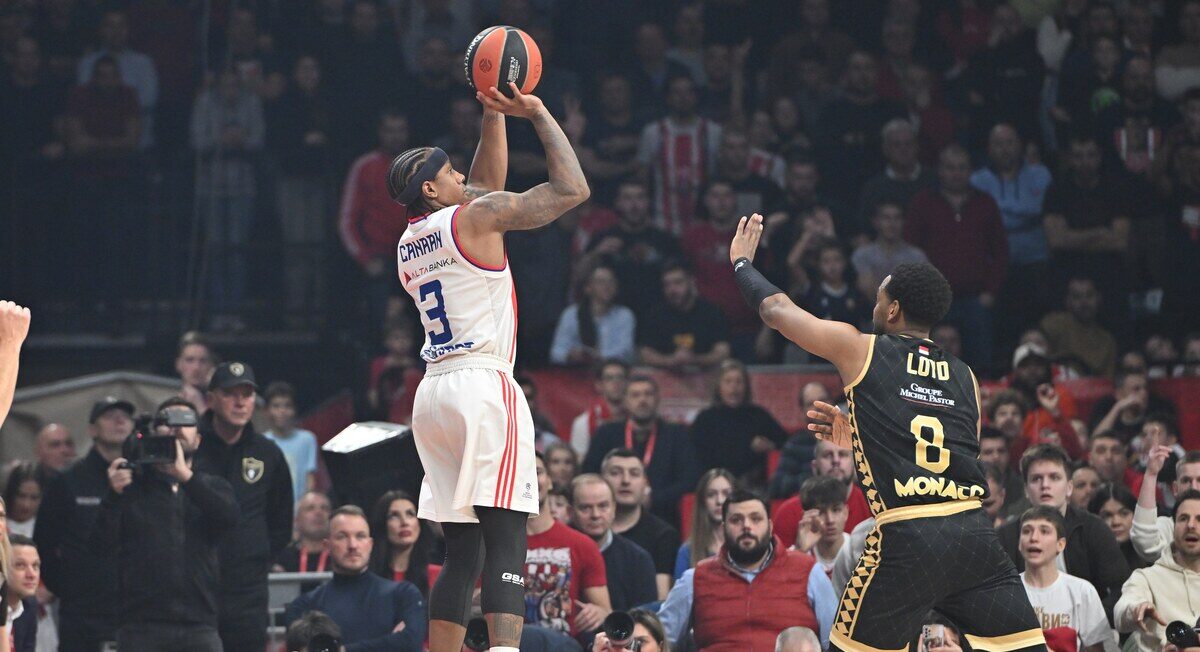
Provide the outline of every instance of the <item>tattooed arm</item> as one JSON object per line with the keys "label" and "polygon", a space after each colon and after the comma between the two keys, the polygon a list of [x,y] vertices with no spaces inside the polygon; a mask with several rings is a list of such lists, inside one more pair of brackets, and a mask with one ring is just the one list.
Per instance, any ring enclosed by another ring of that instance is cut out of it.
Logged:
{"label": "tattooed arm", "polygon": [[503,190],[505,185],[508,165],[508,156],[505,118],[503,114],[486,107],[483,113],[481,135],[471,166],[468,182],[468,196],[481,196],[491,191]]}
{"label": "tattooed arm", "polygon": [[546,152],[549,181],[541,184],[523,193],[495,192],[488,193],[463,208],[459,231],[474,235],[499,234],[513,230],[530,230],[548,224],[589,197],[590,191],[576,155],[561,127],[537,97],[520,94],[514,87],[514,99],[506,98],[497,91],[494,98],[480,95],[486,106],[507,115],[525,117],[531,120]]}

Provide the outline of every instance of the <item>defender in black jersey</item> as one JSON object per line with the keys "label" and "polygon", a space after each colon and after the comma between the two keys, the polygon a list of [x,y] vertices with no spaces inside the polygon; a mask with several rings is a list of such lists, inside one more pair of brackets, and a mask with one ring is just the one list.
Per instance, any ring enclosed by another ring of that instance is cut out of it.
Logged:
{"label": "defender in black jersey", "polygon": [[980,415],[978,383],[970,368],[928,339],[929,329],[946,315],[952,296],[947,280],[930,264],[901,265],[880,285],[873,314],[874,335],[863,334],[849,324],[821,320],[799,308],[752,267],[752,260],[762,232],[762,217],[742,218],[729,253],[740,290],[766,323],[803,348],[833,363],[846,383],[850,414],[848,422],[831,405],[818,406],[834,417],[831,424],[810,426],[818,436],[853,450],[860,484],[876,520],[860,562],[845,588],[830,638],[832,648],[859,652],[905,651],[917,636],[924,616],[933,608],[958,625],[971,649],[993,652],[1046,649],[1044,637],[1018,575],[980,505],[987,493],[987,481],[978,460]]}

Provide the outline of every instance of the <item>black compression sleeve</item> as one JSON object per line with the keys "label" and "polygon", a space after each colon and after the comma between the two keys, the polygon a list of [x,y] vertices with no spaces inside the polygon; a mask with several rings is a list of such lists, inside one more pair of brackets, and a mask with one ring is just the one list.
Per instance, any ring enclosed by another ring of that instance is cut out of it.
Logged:
{"label": "black compression sleeve", "polygon": [[775,294],[783,293],[783,291],[769,282],[761,273],[756,270],[749,259],[745,257],[741,257],[734,262],[733,271],[737,285],[747,303],[756,312],[764,299]]}

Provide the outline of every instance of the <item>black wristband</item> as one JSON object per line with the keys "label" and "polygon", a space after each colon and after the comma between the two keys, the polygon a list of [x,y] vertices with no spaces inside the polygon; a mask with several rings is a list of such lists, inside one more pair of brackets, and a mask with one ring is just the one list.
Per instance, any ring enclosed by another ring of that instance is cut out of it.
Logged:
{"label": "black wristband", "polygon": [[763,300],[772,295],[783,293],[783,291],[769,282],[761,273],[757,271],[747,257],[740,257],[733,263],[733,270],[735,281],[745,300],[752,309],[757,311]]}

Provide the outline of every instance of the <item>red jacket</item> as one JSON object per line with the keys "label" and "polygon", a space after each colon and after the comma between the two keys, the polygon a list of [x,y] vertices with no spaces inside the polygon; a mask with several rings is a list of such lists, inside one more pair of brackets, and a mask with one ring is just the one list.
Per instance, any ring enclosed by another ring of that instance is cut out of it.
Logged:
{"label": "red jacket", "polygon": [[956,212],[944,195],[936,187],[918,192],[910,201],[905,212],[904,240],[926,252],[930,260],[946,277],[956,295],[999,292],[1004,280],[1009,258],[1007,239],[997,204],[989,195],[972,189],[960,212]]}
{"label": "red jacket", "polygon": [[339,234],[348,253],[362,265],[374,258],[386,258],[394,274],[396,265],[396,247],[407,227],[406,208],[391,199],[386,186],[386,175],[393,156],[377,150],[362,156],[355,161],[345,180],[339,218]]}
{"label": "red jacket", "polygon": [[815,562],[812,556],[788,550],[777,535],[774,539],[774,556],[752,582],[748,582],[737,569],[730,565],[724,545],[716,556],[700,562],[694,572],[693,622],[695,643],[701,652],[773,652],[778,633],[792,626],[803,626],[819,632],[816,616],[808,598],[808,577]]}

